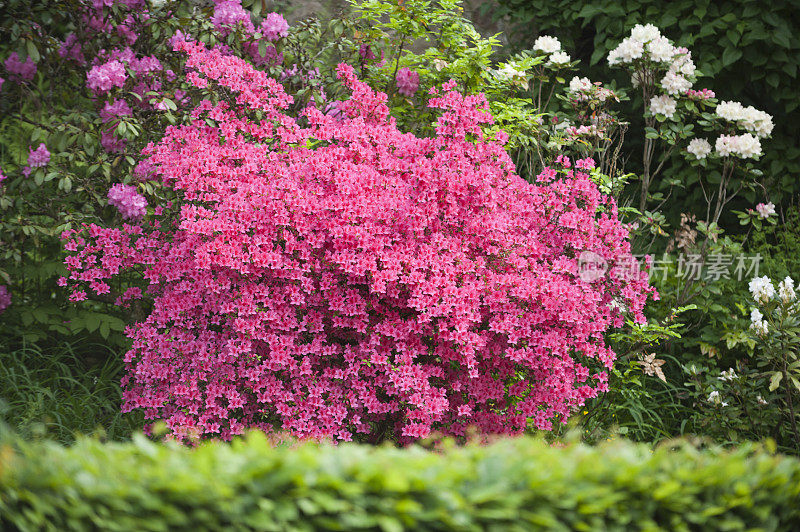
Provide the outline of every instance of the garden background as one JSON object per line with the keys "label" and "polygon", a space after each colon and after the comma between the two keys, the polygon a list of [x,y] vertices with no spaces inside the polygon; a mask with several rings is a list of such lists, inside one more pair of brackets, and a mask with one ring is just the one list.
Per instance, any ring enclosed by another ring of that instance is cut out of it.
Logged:
{"label": "garden background", "polygon": [[[123,515],[129,529],[208,520],[209,526],[343,528],[534,526],[699,526],[721,514],[732,529],[759,524],[774,530],[798,519],[800,431],[800,309],[795,295],[800,237],[799,11],[793,0],[772,2],[768,11],[756,0],[693,1],[441,0],[285,1],[114,0],[0,1],[0,489],[8,526],[35,529],[45,523],[93,523]],[[172,464],[167,476],[151,471],[113,507],[101,474],[86,482],[69,480],[78,470],[133,475],[149,458]],[[258,479],[312,475],[325,472],[283,499]],[[149,488],[172,494],[144,525],[136,515]],[[172,510],[206,490],[207,501],[224,501],[201,515]],[[473,486],[438,454],[488,475]],[[522,467],[519,456],[559,466],[545,482],[538,467]],[[233,493],[250,492],[249,500],[209,489],[222,470]],[[86,504],[74,506],[57,484],[70,485]],[[170,472],[184,472],[188,488],[170,483]],[[358,442],[333,447],[298,440]],[[516,499],[508,493],[541,479]],[[247,470],[236,455],[258,457]],[[62,465],[43,475],[44,459]],[[708,481],[709,472],[740,482]],[[610,465],[592,474],[593,459]],[[608,493],[588,495],[602,482]]]}

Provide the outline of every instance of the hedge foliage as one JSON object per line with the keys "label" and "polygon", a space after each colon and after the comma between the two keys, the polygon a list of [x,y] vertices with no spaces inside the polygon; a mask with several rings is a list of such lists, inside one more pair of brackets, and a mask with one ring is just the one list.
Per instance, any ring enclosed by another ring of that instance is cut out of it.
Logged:
{"label": "hedge foliage", "polygon": [[531,438],[507,439],[485,446],[448,447],[439,453],[423,449],[306,443],[274,446],[259,432],[231,444],[207,443],[193,449],[156,443],[139,436],[129,443],[103,443],[85,438],[69,448],[50,442],[0,444],[0,529],[5,530],[306,530],[319,529],[342,530],[671,530],[797,530],[800,525],[800,461],[747,445],[732,451],[699,450],[685,443],[656,449],[619,440],[596,447],[575,444],[561,449]]}

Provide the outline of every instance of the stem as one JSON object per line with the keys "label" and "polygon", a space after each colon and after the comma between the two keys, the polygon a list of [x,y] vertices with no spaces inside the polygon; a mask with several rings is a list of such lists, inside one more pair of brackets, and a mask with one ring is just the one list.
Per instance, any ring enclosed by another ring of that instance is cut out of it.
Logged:
{"label": "stem", "polygon": [[[787,357],[785,348],[783,350],[782,357],[782,372],[785,385],[787,405],[789,409],[790,420],[797,450],[800,450],[800,436],[798,432],[796,421],[796,416],[793,405],[791,387],[789,381],[789,379],[786,356]],[[783,349],[784,345],[782,340],[781,344]]]}

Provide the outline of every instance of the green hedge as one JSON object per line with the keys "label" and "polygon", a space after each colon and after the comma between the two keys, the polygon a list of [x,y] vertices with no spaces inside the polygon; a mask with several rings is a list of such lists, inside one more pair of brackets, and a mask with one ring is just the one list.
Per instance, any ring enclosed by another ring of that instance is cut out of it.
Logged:
{"label": "green hedge", "polygon": [[104,443],[85,439],[68,448],[51,442],[0,445],[0,530],[317,530],[633,530],[800,530],[800,461],[747,446],[731,451],[699,451],[687,445],[671,450],[617,441],[594,448],[578,444],[558,449],[532,438],[508,439],[486,446],[470,445],[437,453],[418,448],[404,449],[350,445],[331,446],[307,443],[273,448],[263,435],[253,434],[233,444],[207,443],[195,449],[153,443],[140,436],[131,443]]}

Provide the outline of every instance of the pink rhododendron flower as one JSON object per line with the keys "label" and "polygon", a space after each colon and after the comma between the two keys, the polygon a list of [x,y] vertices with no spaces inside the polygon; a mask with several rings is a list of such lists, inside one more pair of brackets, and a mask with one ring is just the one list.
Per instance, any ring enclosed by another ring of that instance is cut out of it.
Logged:
{"label": "pink rhododendron flower", "polygon": [[116,99],[106,103],[99,113],[103,122],[108,122],[116,118],[126,116],[130,116],[132,113],[130,108],[125,100],[120,99]]}
{"label": "pink rhododendron flower", "polygon": [[81,44],[75,34],[71,33],[66,38],[58,50],[58,54],[61,58],[70,59],[81,65],[86,65],[86,60],[83,54]]}
{"label": "pink rhododendron flower", "polygon": [[408,97],[412,97],[417,90],[419,85],[419,73],[412,71],[406,67],[403,68],[399,69],[396,76],[397,88],[400,93]]}
{"label": "pink rhododendron flower", "polygon": [[771,202],[767,203],[760,203],[756,206],[756,210],[760,218],[765,219],[771,216],[776,214],[776,211],[774,203]]}
{"label": "pink rhododendron flower", "polygon": [[109,204],[117,208],[125,219],[136,219],[140,218],[146,214],[147,200],[137,192],[136,187],[122,184],[116,184],[110,188],[108,194]]}
{"label": "pink rhododendron flower", "polygon": [[251,21],[249,13],[241,6],[240,0],[228,0],[217,3],[211,21],[219,32],[225,34],[229,33],[235,24],[242,23],[246,31],[253,32],[254,28]]}
{"label": "pink rhododendron flower", "polygon": [[44,143],[41,143],[38,148],[34,151],[31,147],[29,150],[29,154],[27,164],[32,168],[42,167],[47,165],[50,160],[50,154],[46,147]]}
{"label": "pink rhododendron flower", "polygon": [[288,23],[283,16],[277,13],[269,13],[263,21],[260,26],[261,31],[266,39],[270,41],[274,41],[287,36],[289,27]]}
{"label": "pink rhododendron flower", "polygon": [[102,147],[109,153],[123,153],[127,144],[127,139],[118,137],[114,132],[113,129],[106,129],[101,132],[101,137],[100,142]]}
{"label": "pink rhododendron flower", "polygon": [[371,48],[368,44],[362,44],[359,49],[359,53],[361,57],[364,62],[368,62],[377,59]]}
{"label": "pink rhododendron flower", "polygon": [[[175,46],[186,53],[190,84],[232,92],[231,100],[203,101],[193,110],[191,123],[168,128],[163,139],[145,149],[147,165],[140,170],[174,191],[180,199],[143,224],[109,228],[91,224],[66,234],[72,300],[85,300],[88,291],[106,291],[111,277],[141,270],[148,290],[125,292],[125,298],[152,297],[152,310],[146,319],[127,328],[132,348],[125,354],[124,411],[140,409],[148,419],[164,419],[176,440],[212,437],[228,439],[251,426],[265,431],[286,430],[302,437],[348,440],[367,434],[390,434],[403,444],[436,431],[461,436],[471,425],[484,433],[519,434],[530,424],[545,430],[609,387],[607,373],[616,356],[603,340],[606,329],[624,324],[621,308],[640,323],[646,298],[654,293],[643,270],[617,268],[634,260],[613,199],[602,194],[582,168],[549,169],[534,185],[521,179],[501,144],[484,136],[482,128],[493,121],[484,95],[465,96],[454,91],[455,81],[435,90],[428,104],[441,112],[434,138],[421,138],[398,131],[386,105],[387,97],[359,81],[351,67],[340,64],[337,74],[352,97],[336,104],[344,121],[311,107],[304,109],[305,129],[286,110],[293,101],[276,80],[239,58],[184,41]],[[579,256],[587,252],[615,267],[589,283],[578,276]],[[135,188],[116,184],[108,194],[118,206],[136,195]]]}
{"label": "pink rhododendron flower", "polygon": [[98,93],[108,91],[115,87],[120,87],[124,86],[127,76],[125,66],[119,61],[115,59],[104,64],[94,66],[87,74],[87,87]]}
{"label": "pink rhododendron flower", "polygon": [[6,308],[10,307],[11,301],[11,295],[6,285],[0,285],[0,313],[4,312]]}
{"label": "pink rhododendron flower", "polygon": [[264,55],[260,55],[258,43],[253,43],[248,43],[244,45],[245,50],[249,53],[252,58],[255,65],[260,66],[266,65],[269,66],[277,65],[283,62],[283,54],[278,52],[274,45],[267,46],[265,50]]}
{"label": "pink rhododendron flower", "polygon": [[36,65],[30,57],[27,57],[25,61],[21,61],[17,52],[12,52],[4,62],[4,66],[11,75],[10,78],[15,81],[31,81],[36,73],[37,69]]}

